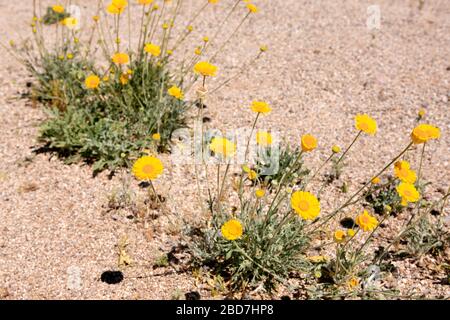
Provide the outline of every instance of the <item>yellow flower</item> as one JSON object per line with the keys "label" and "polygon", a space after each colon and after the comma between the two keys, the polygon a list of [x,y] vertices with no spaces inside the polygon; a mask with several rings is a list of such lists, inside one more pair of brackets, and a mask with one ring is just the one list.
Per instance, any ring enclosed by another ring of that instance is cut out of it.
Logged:
{"label": "yellow flower", "polygon": [[138,3],[142,5],[148,5],[152,3],[153,3],[154,0],[138,0]]}
{"label": "yellow flower", "polygon": [[57,13],[63,13],[65,10],[63,6],[61,5],[53,5],[52,8],[53,11]]}
{"label": "yellow flower", "polygon": [[355,288],[357,285],[358,287],[359,281],[358,279],[353,277],[353,278],[350,279],[347,284],[349,285],[347,286],[351,289]]}
{"label": "yellow flower", "polygon": [[258,113],[262,114],[266,114],[270,113],[272,109],[271,108],[267,102],[259,101],[253,101],[250,107],[252,111]]}
{"label": "yellow flower", "polygon": [[394,166],[394,172],[396,177],[403,182],[409,183],[411,184],[415,183],[415,182],[417,178],[415,171],[411,170],[410,168],[410,164],[406,161],[397,161]]}
{"label": "yellow flower", "polygon": [[101,18],[97,15],[93,16],[92,19],[96,22],[98,22],[100,19]]}
{"label": "yellow flower", "polygon": [[152,136],[152,139],[156,141],[160,141],[161,137],[162,136],[158,133],[154,133]]}
{"label": "yellow flower", "polygon": [[338,153],[342,152],[341,151],[341,149],[338,145],[334,145],[333,147],[332,145],[332,152],[337,154]]}
{"label": "yellow flower", "polygon": [[203,36],[203,40],[205,43],[209,42],[209,37],[205,36],[204,38]]}
{"label": "yellow flower", "polygon": [[76,18],[72,17],[68,17],[61,21],[61,24],[65,26],[69,29],[74,29],[78,24],[78,20]]}
{"label": "yellow flower", "polygon": [[371,179],[371,183],[374,184],[380,184],[381,180],[379,177],[375,177]]}
{"label": "yellow flower", "polygon": [[129,55],[125,53],[117,53],[113,55],[112,60],[115,64],[125,64],[129,63]]}
{"label": "yellow flower", "polygon": [[421,124],[414,128],[411,134],[411,137],[414,144],[421,144],[426,142],[431,139],[439,139],[440,137],[440,129],[436,127],[426,124]]}
{"label": "yellow flower", "polygon": [[349,229],[347,230],[347,234],[350,238],[351,237],[355,236],[356,232],[354,229]]}
{"label": "yellow flower", "polygon": [[94,75],[89,75],[85,80],[85,82],[86,88],[91,89],[95,89],[99,87],[100,83],[100,79],[98,76]]}
{"label": "yellow flower", "polygon": [[233,219],[232,219],[223,224],[221,228],[221,232],[223,237],[228,240],[233,241],[238,239],[242,237],[243,231],[243,227],[240,221]]}
{"label": "yellow flower", "polygon": [[425,116],[426,112],[427,111],[423,108],[421,108],[418,113],[419,120],[420,119],[421,119]]}
{"label": "yellow flower", "polygon": [[356,224],[364,231],[371,231],[377,227],[378,223],[377,219],[369,214],[365,209],[362,214],[358,215],[355,220]]}
{"label": "yellow flower", "polygon": [[194,52],[196,55],[201,55],[202,53],[202,52],[201,48],[197,47]]}
{"label": "yellow flower", "polygon": [[312,194],[308,192],[301,191],[297,191],[292,194],[291,199],[291,206],[303,219],[308,220],[314,220],[320,213],[320,204],[316,197]]}
{"label": "yellow flower", "polygon": [[265,45],[261,45],[263,46],[260,46],[260,51],[262,52],[266,52],[268,49],[269,48]]}
{"label": "yellow flower", "polygon": [[125,9],[128,3],[127,0],[112,0],[112,4],[108,5],[107,9],[106,9],[108,13],[113,14],[121,14]]}
{"label": "yellow flower", "polygon": [[255,194],[257,198],[261,198],[265,196],[265,190],[261,189],[257,189],[256,191],[255,189]]}
{"label": "yellow flower", "polygon": [[173,86],[167,90],[169,95],[174,97],[180,100],[182,100],[184,95],[183,91],[179,88],[175,86]]}
{"label": "yellow flower", "polygon": [[341,230],[336,230],[334,234],[334,241],[337,243],[341,243],[345,240],[346,236],[346,232],[345,232]]}
{"label": "yellow flower", "polygon": [[74,56],[72,53],[68,53],[67,55],[67,59],[71,60],[72,58],[73,60]]}
{"label": "yellow flower", "polygon": [[217,154],[227,158],[228,157],[232,157],[236,152],[236,144],[225,138],[221,137],[214,137],[211,142],[209,148],[210,146],[210,150]]}
{"label": "yellow flower", "polygon": [[217,71],[217,67],[205,61],[200,61],[202,62],[198,62],[194,67],[194,72],[195,72],[205,77],[210,76],[216,76]]}
{"label": "yellow flower", "polygon": [[129,80],[129,75],[125,73],[124,73],[120,75],[120,79],[119,79],[122,85],[124,85],[128,84]]}
{"label": "yellow flower", "polygon": [[248,10],[252,13],[257,13],[259,10],[257,6],[253,4],[250,3],[248,4],[247,5]]}
{"label": "yellow flower", "polygon": [[186,29],[187,29],[188,32],[192,32],[194,28],[193,27],[192,25],[188,25]]}
{"label": "yellow flower", "polygon": [[149,44],[146,44],[144,50],[148,53],[156,57],[160,56],[161,52],[161,50],[160,46],[151,43],[147,43]]}
{"label": "yellow flower", "polygon": [[173,54],[173,50],[169,50],[171,49],[167,50],[167,55],[169,55],[169,56]]}
{"label": "yellow flower", "polygon": [[257,179],[258,175],[257,174],[254,170],[250,170],[248,173],[248,178],[249,180],[253,180]]}
{"label": "yellow flower", "polygon": [[356,129],[364,132],[368,134],[373,135],[376,133],[377,129],[377,124],[375,120],[369,116],[365,114],[358,114],[355,118],[355,125]]}
{"label": "yellow flower", "polygon": [[160,176],[163,173],[164,167],[161,161],[157,158],[150,156],[143,156],[136,161],[133,166],[132,171],[133,175],[140,181],[147,180],[154,180]]}
{"label": "yellow flower", "polygon": [[258,145],[264,146],[268,146],[272,144],[272,136],[269,132],[265,131],[258,131],[256,134],[256,141]]}
{"label": "yellow flower", "polygon": [[219,0],[209,0],[207,1],[211,4],[217,4]]}
{"label": "yellow flower", "polygon": [[420,198],[420,194],[417,190],[414,185],[409,183],[402,182],[395,188],[402,199],[402,205],[405,206],[410,202],[417,202]]}
{"label": "yellow flower", "polygon": [[301,136],[301,146],[303,151],[305,152],[309,152],[317,148],[317,139],[313,136],[308,134]]}

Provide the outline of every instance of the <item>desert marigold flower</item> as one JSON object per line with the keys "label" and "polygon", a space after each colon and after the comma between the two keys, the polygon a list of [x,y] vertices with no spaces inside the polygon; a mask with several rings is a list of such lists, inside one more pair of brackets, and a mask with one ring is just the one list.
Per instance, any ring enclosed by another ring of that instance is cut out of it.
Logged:
{"label": "desert marigold flower", "polygon": [[334,145],[333,147],[332,145],[332,152],[337,154],[338,153],[342,152],[341,151],[341,149],[338,145]]}
{"label": "desert marigold flower", "polygon": [[65,10],[63,6],[61,5],[53,5],[52,8],[53,11],[57,13],[64,13]]}
{"label": "desert marigold flower", "polygon": [[402,205],[405,206],[410,202],[415,202],[419,201],[420,197],[420,193],[417,190],[414,185],[409,183],[402,182],[395,188],[402,199]]}
{"label": "desert marigold flower", "polygon": [[406,161],[401,160],[403,161],[397,161],[394,166],[394,173],[397,178],[403,182],[409,183],[412,184],[417,180],[417,177],[416,172],[410,169],[410,164]]}
{"label": "desert marigold flower", "polygon": [[73,29],[77,27],[78,25],[78,20],[76,18],[72,17],[67,17],[61,21],[61,24],[65,26],[69,29]]}
{"label": "desert marigold flower", "polygon": [[432,139],[439,139],[440,137],[440,129],[431,125],[427,124],[421,124],[414,128],[411,134],[411,137],[414,144],[421,144],[426,142]]}
{"label": "desert marigold flower", "polygon": [[168,56],[171,56],[173,54],[173,50],[169,50],[171,49],[167,50],[167,52],[166,52]]}
{"label": "desert marigold flower", "polygon": [[201,75],[205,77],[210,76],[216,76],[217,71],[217,67],[208,62],[204,61],[200,61],[202,62],[198,62],[194,67],[194,72]]}
{"label": "desert marigold flower", "polygon": [[272,109],[271,108],[267,102],[261,101],[253,101],[250,107],[252,111],[258,113],[262,114],[266,114],[270,113]]}
{"label": "desert marigold flower", "polygon": [[350,279],[347,284],[350,289],[352,289],[358,286],[359,284],[359,280],[356,278],[354,277]]}
{"label": "desert marigold flower", "polygon": [[304,152],[308,152],[312,151],[317,148],[317,139],[313,136],[308,134],[301,136],[301,145],[302,149]]}
{"label": "desert marigold flower", "polygon": [[257,171],[251,170],[248,173],[248,179],[251,180],[256,180],[258,176],[256,172]]}
{"label": "desert marigold flower", "polygon": [[356,129],[364,132],[368,134],[373,135],[376,133],[377,129],[377,124],[375,120],[366,114],[358,114],[355,118],[355,125]]}
{"label": "desert marigold flower", "polygon": [[149,181],[157,179],[163,172],[164,168],[163,164],[158,158],[150,156],[143,156],[136,161],[133,166],[132,171],[133,174],[138,180],[143,181],[149,180]]}
{"label": "desert marigold flower", "polygon": [[354,229],[349,229],[347,230],[347,234],[350,238],[351,237],[355,236],[356,232]]}
{"label": "desert marigold flower", "polygon": [[260,45],[260,50],[261,52],[265,52],[268,51],[268,47],[266,45],[262,45],[261,47]]}
{"label": "desert marigold flower", "polygon": [[257,189],[256,191],[255,189],[255,194],[257,198],[261,198],[265,196],[265,190],[261,189]]}
{"label": "desert marigold flower", "polygon": [[362,214],[358,215],[355,220],[356,224],[364,231],[371,231],[375,229],[377,227],[378,223],[377,219],[371,215],[365,210],[364,210]]}
{"label": "desert marigold flower", "polygon": [[130,75],[126,73],[122,73],[120,76],[119,80],[122,85],[124,85],[128,84],[128,83],[130,79]]}
{"label": "desert marigold flower", "polygon": [[163,23],[162,25],[162,29],[166,30],[169,29],[169,24],[167,23]]}
{"label": "desert marigold flower", "polygon": [[381,179],[378,177],[374,177],[371,179],[371,183],[374,184],[379,184],[381,183]]}
{"label": "desert marigold flower", "polygon": [[70,60],[74,58],[74,55],[72,53],[68,53],[67,55],[67,59]]}
{"label": "desert marigold flower", "polygon": [[168,89],[168,94],[171,96],[175,97],[177,99],[182,100],[184,95],[183,91],[179,88],[176,86],[172,86],[172,87]]}
{"label": "desert marigold flower", "polygon": [[113,63],[118,64],[125,64],[129,63],[130,59],[129,60],[129,55],[125,53],[117,53],[113,55],[112,58]]}
{"label": "desert marigold flower", "polygon": [[265,131],[258,131],[256,134],[256,141],[258,145],[263,146],[268,146],[272,144],[272,136],[269,132]]}
{"label": "desert marigold flower", "polygon": [[210,146],[209,146],[211,151],[226,158],[228,157],[232,157],[236,152],[236,144],[225,138],[221,137],[214,137],[211,141]]}
{"label": "desert marigold flower", "polygon": [[209,42],[209,37],[205,36],[204,38],[203,36],[203,40],[205,43]]}
{"label": "desert marigold flower", "polygon": [[291,199],[291,206],[303,219],[308,220],[314,220],[320,213],[320,204],[316,197],[312,194],[308,192],[302,191],[297,191],[292,194]]}
{"label": "desert marigold flower", "polygon": [[247,7],[250,13],[257,13],[259,10],[257,6],[253,4],[249,3],[248,5],[247,3]]}
{"label": "desert marigold flower", "polygon": [[418,115],[419,119],[421,119],[425,116],[426,112],[427,111],[423,108],[422,108],[418,111]]}
{"label": "desert marigold flower", "polygon": [[92,17],[93,21],[98,22],[100,19],[101,18],[97,15],[96,15]]}
{"label": "desert marigold flower", "polygon": [[161,52],[161,50],[160,46],[150,43],[149,43],[145,45],[144,50],[148,53],[156,57],[160,56]]}
{"label": "desert marigold flower", "polygon": [[138,4],[144,5],[148,5],[152,3],[153,3],[154,0],[138,0]]}
{"label": "desert marigold flower", "polygon": [[219,0],[209,0],[207,1],[211,4],[217,4]]}
{"label": "desert marigold flower", "polygon": [[95,89],[99,87],[100,83],[100,79],[98,76],[94,75],[89,75],[85,80],[85,84],[86,88],[91,89]]}
{"label": "desert marigold flower", "polygon": [[223,237],[228,240],[233,241],[238,239],[242,237],[243,233],[243,227],[240,221],[236,220],[237,219],[232,219],[223,224],[221,228],[221,232]]}
{"label": "desert marigold flower", "polygon": [[195,28],[191,25],[188,25],[186,28],[188,32],[192,32],[194,29]]}
{"label": "desert marigold flower", "polygon": [[152,135],[152,139],[156,141],[160,141],[161,139],[161,135],[159,133],[155,133]]}
{"label": "desert marigold flower", "polygon": [[111,4],[109,5],[108,5],[107,9],[106,9],[108,13],[113,14],[121,14],[125,9],[128,4],[128,1],[126,0],[112,0]]}
{"label": "desert marigold flower", "polygon": [[337,243],[341,243],[345,240],[346,236],[346,232],[345,232],[341,230],[336,230],[333,237],[335,242]]}

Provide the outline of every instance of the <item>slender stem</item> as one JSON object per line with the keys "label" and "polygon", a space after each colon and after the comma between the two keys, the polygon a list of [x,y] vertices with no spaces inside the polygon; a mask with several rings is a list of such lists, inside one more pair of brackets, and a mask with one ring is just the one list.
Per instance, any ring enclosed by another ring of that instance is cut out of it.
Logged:
{"label": "slender stem", "polygon": [[362,133],[362,131],[360,130],[352,142],[343,153],[336,163],[336,166],[343,160],[345,156],[357,140],[359,138]]}

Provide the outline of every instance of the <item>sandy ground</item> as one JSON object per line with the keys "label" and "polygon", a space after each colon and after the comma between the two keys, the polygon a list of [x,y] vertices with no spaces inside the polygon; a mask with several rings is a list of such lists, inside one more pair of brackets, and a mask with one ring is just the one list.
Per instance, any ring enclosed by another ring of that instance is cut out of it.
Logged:
{"label": "sandy ground", "polygon": [[[249,58],[261,44],[268,44],[269,52],[258,64],[208,100],[207,114],[212,120],[209,126],[224,130],[252,125],[253,116],[246,106],[254,99],[263,99],[272,103],[274,111],[259,123],[259,127],[280,131],[293,145],[301,134],[312,133],[319,138],[320,149],[309,156],[306,163],[312,167],[325,158],[333,144],[347,145],[354,133],[353,116],[359,112],[369,113],[379,121],[379,131],[376,137],[364,137],[353,150],[344,177],[352,190],[406,145],[419,107],[426,106],[427,120],[441,128],[443,138],[430,144],[425,162],[424,174],[431,183],[430,191],[435,194],[438,188],[447,189],[450,178],[450,102],[450,7],[447,0],[426,1],[423,8],[419,10],[419,1],[378,1],[381,11],[381,26],[379,30],[369,30],[366,25],[368,1],[311,1],[301,0],[269,1],[255,0],[262,12],[249,21],[218,62],[224,78],[238,68],[241,61]],[[177,243],[168,228],[159,228],[159,222],[148,224],[135,219],[128,219],[123,211],[110,213],[107,209],[108,196],[121,186],[120,174],[109,181],[106,172],[93,179],[90,167],[82,165],[66,165],[49,154],[34,154],[38,126],[47,117],[41,108],[32,108],[26,100],[18,99],[18,93],[25,91],[26,72],[2,50],[0,82],[0,298],[21,299],[73,298],[78,299],[169,299],[177,294],[199,289],[189,274],[176,272],[169,268],[151,269],[155,260]],[[169,197],[167,215],[160,217],[159,221],[180,215],[188,217],[199,211],[195,202],[192,167],[167,165],[166,177],[157,183],[162,195]],[[19,6],[9,1],[0,0],[1,42],[28,36],[28,22],[31,17],[31,0]],[[449,295],[448,286],[436,284],[436,279],[420,266],[406,262],[401,267],[405,271],[392,281],[423,294]],[[133,260],[133,265],[124,269],[125,280],[114,286],[99,281],[102,271],[117,269],[117,244],[125,234],[128,238],[127,252]],[[324,212],[329,212],[340,200],[331,195],[322,204]],[[217,20],[216,11],[202,19],[201,27],[212,27]],[[223,28],[230,32],[235,25],[231,23]],[[131,180],[132,189],[138,191],[137,183]],[[78,1],[84,10],[88,1]],[[73,285],[74,274],[78,276],[79,282]],[[168,164],[170,159],[166,155],[162,157]],[[413,166],[417,166],[417,159],[412,158]]]}

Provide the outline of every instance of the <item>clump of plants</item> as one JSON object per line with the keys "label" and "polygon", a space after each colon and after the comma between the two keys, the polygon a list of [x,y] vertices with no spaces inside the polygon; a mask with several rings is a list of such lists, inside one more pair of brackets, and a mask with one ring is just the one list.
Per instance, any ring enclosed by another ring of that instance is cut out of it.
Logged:
{"label": "clump of plants", "polygon": [[[126,0],[113,0],[107,5],[98,0],[96,11],[92,13],[88,28],[80,28],[81,20],[69,1],[42,9],[39,1],[33,0],[33,16],[31,22],[32,39],[22,44],[11,43],[12,52],[24,64],[35,80],[30,96],[47,107],[49,118],[41,127],[39,139],[51,150],[65,158],[66,162],[83,161],[93,164],[94,172],[128,166],[147,149],[156,144],[158,151],[169,151],[173,132],[186,126],[188,110],[197,102],[196,96],[190,101],[186,98],[198,78],[193,69],[198,62],[207,63],[207,59],[215,59],[238,31],[239,26],[224,43],[217,43],[223,26],[233,14],[243,14],[241,25],[256,11],[253,4],[247,4],[244,11],[240,0],[235,2],[211,38],[205,35],[198,40],[195,26],[203,12],[221,4],[217,1],[207,0],[188,21],[181,22],[181,13],[186,4],[184,0],[164,1],[139,0],[134,7]],[[188,41],[193,42],[197,47],[190,49]],[[140,16],[136,21],[131,18],[136,15]],[[261,50],[253,61],[261,55]]]}

